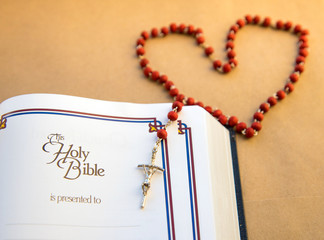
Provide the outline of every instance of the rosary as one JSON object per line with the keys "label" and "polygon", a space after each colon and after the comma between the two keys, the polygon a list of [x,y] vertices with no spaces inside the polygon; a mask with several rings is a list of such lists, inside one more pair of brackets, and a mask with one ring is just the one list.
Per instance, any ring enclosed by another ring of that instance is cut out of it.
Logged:
{"label": "rosary", "polygon": [[[307,36],[310,32],[306,29],[302,29],[301,25],[293,25],[290,21],[284,22],[279,20],[272,25],[271,20],[268,16],[262,20],[259,16],[254,16],[246,15],[244,19],[237,20],[235,24],[230,27],[225,48],[226,49],[228,62],[223,64],[220,60],[215,60],[212,58],[213,48],[205,44],[205,40],[202,29],[189,25],[182,24],[178,25],[172,22],[169,27],[162,27],[159,31],[157,28],[153,28],[150,33],[143,31],[140,38],[137,40],[136,49],[136,53],[140,62],[141,67],[145,76],[151,80],[162,84],[174,101],[172,105],[172,109],[167,115],[168,121],[163,128],[157,131],[157,140],[152,151],[151,164],[142,164],[137,166],[143,168],[145,175],[145,179],[142,185],[143,197],[141,207],[144,208],[147,194],[150,187],[151,178],[156,171],[163,171],[165,170],[155,164],[156,153],[162,140],[167,138],[167,133],[166,129],[174,121],[178,120],[178,114],[184,105],[198,105],[202,107],[221,123],[222,125],[234,128],[236,132],[241,134],[248,138],[258,135],[262,127],[261,122],[264,118],[264,114],[270,110],[278,101],[282,101],[286,96],[294,90],[294,84],[298,81],[301,74],[304,70],[305,59],[308,54],[308,41]],[[191,97],[187,97],[180,93],[172,81],[170,81],[166,75],[160,75],[158,71],[152,70],[149,66],[149,62],[145,57],[145,51],[144,47],[146,42],[149,38],[165,37],[171,33],[184,34],[194,37],[198,46],[202,47],[207,57],[212,60],[214,69],[221,73],[228,73],[237,66],[236,54],[234,50],[234,40],[239,29],[243,28],[246,25],[257,25],[263,27],[270,27],[274,29],[281,30],[294,34],[298,37],[298,56],[296,57],[294,69],[288,78],[286,83],[283,88],[279,90],[267,99],[267,101],[261,104],[253,116],[253,122],[249,128],[245,122],[240,122],[236,116],[227,116],[219,109],[214,109],[209,106],[205,106],[201,101],[196,101]]]}

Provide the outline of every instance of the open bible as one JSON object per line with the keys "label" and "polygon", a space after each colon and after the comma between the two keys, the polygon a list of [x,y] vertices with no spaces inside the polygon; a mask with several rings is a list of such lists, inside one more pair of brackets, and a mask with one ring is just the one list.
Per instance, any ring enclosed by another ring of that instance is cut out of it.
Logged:
{"label": "open bible", "polygon": [[207,113],[204,109],[197,106],[184,107],[179,114],[179,120],[174,122],[168,128],[168,138],[162,141],[156,156],[156,165],[165,171],[157,171],[152,178],[144,209],[140,208],[143,195],[141,186],[145,178],[145,172],[137,165],[150,164],[151,151],[156,139],[156,131],[162,128],[167,121],[167,114],[171,108],[171,104],[141,104],[110,102],[69,96],[49,94],[31,94],[11,98],[0,104],[0,160],[1,164],[0,185],[0,240],[19,239],[109,239],[117,240],[176,239],[246,239],[246,234],[234,133],[225,128]]}

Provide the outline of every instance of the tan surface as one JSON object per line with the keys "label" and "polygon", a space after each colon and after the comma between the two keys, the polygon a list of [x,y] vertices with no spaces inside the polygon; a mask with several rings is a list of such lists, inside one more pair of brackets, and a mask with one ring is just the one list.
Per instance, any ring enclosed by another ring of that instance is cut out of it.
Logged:
{"label": "tan surface", "polygon": [[[100,99],[148,103],[153,102],[170,102],[168,95],[161,87],[143,78],[134,54],[134,44],[141,31],[166,25],[171,22],[192,24],[203,28],[207,42],[215,48],[216,57],[224,58],[223,46],[228,27],[247,13],[300,23],[309,29],[311,52],[306,64],[306,70],[297,84],[294,93],[267,113],[259,136],[249,141],[238,136],[238,149],[249,239],[324,239],[324,188],[323,139],[324,125],[322,120],[324,116],[323,61],[323,1],[259,1],[219,1],[211,0],[189,1],[149,1],[94,1],[33,0],[25,1],[1,0],[0,5],[0,101],[19,94],[44,92],[66,94]],[[236,44],[237,59],[240,63],[236,70],[225,76],[212,72],[210,62],[203,55],[201,49],[196,47],[191,37],[174,36],[149,42],[146,48],[152,67],[164,72],[174,81],[181,91],[215,107],[217,106],[229,115],[237,115],[241,120],[249,122],[252,115],[262,101],[282,86],[292,70],[296,51],[296,37],[283,32],[255,27],[248,27],[238,33]]]}

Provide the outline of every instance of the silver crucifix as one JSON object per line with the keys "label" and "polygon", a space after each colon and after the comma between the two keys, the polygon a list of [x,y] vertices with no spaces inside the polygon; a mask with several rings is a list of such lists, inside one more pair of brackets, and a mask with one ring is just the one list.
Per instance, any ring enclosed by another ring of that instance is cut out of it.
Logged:
{"label": "silver crucifix", "polygon": [[156,171],[160,171],[163,172],[164,170],[164,169],[158,166],[150,164],[141,164],[137,167],[143,168],[145,175],[145,179],[143,183],[142,184],[143,198],[141,206],[141,208],[144,208],[146,200],[146,198],[149,188],[150,190],[151,179],[153,175]]}

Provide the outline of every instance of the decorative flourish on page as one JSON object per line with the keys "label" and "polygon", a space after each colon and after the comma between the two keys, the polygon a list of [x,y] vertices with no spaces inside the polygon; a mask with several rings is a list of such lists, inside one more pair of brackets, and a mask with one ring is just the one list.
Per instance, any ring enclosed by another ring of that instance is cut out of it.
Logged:
{"label": "decorative flourish on page", "polygon": [[155,132],[156,132],[160,129],[161,129],[166,125],[163,125],[159,122],[154,119],[154,120],[153,124],[151,121],[148,125],[149,125],[149,131],[150,133]]}
{"label": "decorative flourish on page", "polygon": [[6,125],[7,119],[6,119],[2,117],[1,116],[0,125],[0,130],[6,128]]}
{"label": "decorative flourish on page", "polygon": [[190,174],[188,175],[189,181],[190,201],[192,221],[193,237],[193,239],[200,239],[200,226],[199,221],[198,204],[197,189],[196,180],[195,165],[193,149],[193,142],[192,131],[191,127],[188,127],[187,124],[181,122],[181,120],[178,120],[178,134],[184,136],[186,141],[187,155],[187,163],[188,171]]}
{"label": "decorative flourish on page", "polygon": [[[191,226],[193,237],[193,239],[201,239],[200,236],[199,212],[198,209],[198,198],[196,180],[195,165],[193,147],[192,129],[180,120],[177,121],[178,127],[178,134],[182,136],[177,140],[181,141],[185,140],[186,164],[188,171],[188,177],[190,197],[190,202]],[[144,192],[145,192],[142,204],[145,204],[146,197],[146,193],[148,189],[146,184],[150,184],[150,179],[154,173],[158,171],[163,173],[165,177],[165,187],[171,194],[171,186],[172,186],[170,174],[171,170],[169,165],[168,142],[166,138],[161,145],[162,153],[162,159],[166,158],[161,168],[155,165],[144,165],[144,164],[137,166],[143,168],[145,175],[145,180],[142,186]],[[172,222],[171,227],[172,230],[169,234],[168,240],[175,239],[175,232],[173,222],[174,222],[173,209],[172,194],[164,196],[168,199],[168,209],[170,220],[168,220],[168,224]],[[164,126],[156,123],[160,121],[158,121],[156,122],[149,123],[149,128],[150,132],[156,132]],[[188,225],[188,230],[190,227]]]}
{"label": "decorative flourish on page", "polygon": [[106,121],[130,122],[133,123],[145,123],[150,122],[149,128],[150,127],[149,131],[152,132],[157,131],[157,129],[163,127],[163,125],[153,117],[149,118],[137,118],[113,116],[107,115],[88,113],[68,110],[58,109],[36,108],[32,108],[30,109],[21,109],[9,112],[2,115],[0,119],[0,130],[6,127],[7,119],[14,117],[20,116],[31,115],[29,114],[49,115],[47,114],[73,117],[77,117],[97,120]]}
{"label": "decorative flourish on page", "polygon": [[178,122],[178,134],[182,135],[185,134],[185,131],[187,128],[183,126],[183,125],[181,120],[176,121]]}
{"label": "decorative flourish on page", "polygon": [[[149,125],[149,131],[150,133],[155,132],[156,132],[160,129],[162,129],[165,125],[160,124],[162,123],[158,123],[158,121],[154,121],[153,123],[151,122],[147,125]],[[181,135],[185,133],[184,130],[186,129],[183,125],[181,120],[176,121],[178,122],[178,134],[182,134]]]}

